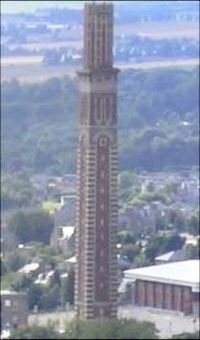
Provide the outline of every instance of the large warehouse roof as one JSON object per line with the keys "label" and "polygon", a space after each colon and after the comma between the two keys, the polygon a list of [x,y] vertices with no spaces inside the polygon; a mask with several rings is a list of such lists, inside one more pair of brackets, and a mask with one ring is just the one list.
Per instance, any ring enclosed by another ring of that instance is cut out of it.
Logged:
{"label": "large warehouse roof", "polygon": [[149,281],[160,282],[165,283],[182,285],[186,286],[190,286],[194,292],[199,292],[200,270],[200,260],[186,260],[188,261],[183,261],[164,264],[140,268],[125,270],[124,272],[124,276],[126,279],[130,279],[134,280],[139,279]]}

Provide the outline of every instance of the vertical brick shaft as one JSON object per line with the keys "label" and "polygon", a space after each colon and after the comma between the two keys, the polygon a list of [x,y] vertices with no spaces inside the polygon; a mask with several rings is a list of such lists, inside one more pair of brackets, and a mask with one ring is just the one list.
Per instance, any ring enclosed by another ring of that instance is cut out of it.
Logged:
{"label": "vertical brick shaft", "polygon": [[113,67],[112,60],[113,28],[113,4],[85,4],[84,15],[84,65],[83,70],[78,72],[80,87],[81,100],[78,163],[79,200],[77,207],[76,234],[76,254],[77,258],[75,282],[75,306],[78,317],[85,319],[100,317],[117,317],[117,290],[118,280],[116,244],[118,208],[117,195],[118,151],[117,142],[117,75],[119,70]]}

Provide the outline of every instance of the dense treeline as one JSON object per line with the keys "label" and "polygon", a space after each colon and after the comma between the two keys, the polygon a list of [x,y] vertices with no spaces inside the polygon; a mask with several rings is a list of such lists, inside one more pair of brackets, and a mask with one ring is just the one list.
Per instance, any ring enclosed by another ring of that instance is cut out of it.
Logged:
{"label": "dense treeline", "polygon": [[[13,339],[161,339],[155,326],[155,324],[145,321],[141,322],[134,319],[130,320],[126,319],[110,320],[110,319],[79,321],[75,319],[71,319],[73,320],[66,322],[64,329],[62,334],[58,331],[55,323],[50,323],[46,326],[39,326],[35,324],[26,328],[22,330],[14,330],[11,335]],[[199,339],[199,332],[197,331],[193,333],[187,333],[177,334],[173,336],[165,339]]]}
{"label": "dense treeline", "polygon": [[77,320],[74,318],[70,321],[66,321],[64,329],[64,333],[60,334],[56,329],[55,324],[49,324],[48,327],[39,327],[36,325],[29,327],[24,330],[20,331],[14,331],[12,334],[12,339],[159,339],[158,335],[158,331],[153,323],[148,322],[144,321],[144,322],[134,320],[120,319],[121,320],[113,319],[101,319],[82,321],[84,320]]}
{"label": "dense treeline", "polygon": [[32,241],[36,241],[45,243],[49,244],[52,231],[54,225],[53,220],[48,213],[41,210],[33,210],[27,211],[19,210],[11,216],[8,222],[8,228],[15,233],[16,236],[20,243],[26,243]]}
{"label": "dense treeline", "polygon": [[[137,71],[126,71],[121,73],[119,79],[119,134],[120,170],[133,170],[137,169],[152,170],[163,170],[171,167],[176,168],[198,165],[198,69],[187,70],[178,69],[168,70]],[[46,172],[57,174],[76,171],[76,155],[78,135],[79,104],[78,81],[65,77],[61,79],[54,78],[39,84],[28,84],[22,85],[15,81],[2,83],[2,167],[3,171],[22,171],[35,173]]]}
{"label": "dense treeline", "polygon": [[147,170],[161,170],[167,167],[174,167],[189,166],[194,164],[198,164],[198,101],[198,71],[195,69],[189,72],[181,70],[167,70],[143,72],[132,72],[122,73],[121,78],[120,95],[120,111],[121,143],[120,164],[122,169],[134,168],[141,167]]}

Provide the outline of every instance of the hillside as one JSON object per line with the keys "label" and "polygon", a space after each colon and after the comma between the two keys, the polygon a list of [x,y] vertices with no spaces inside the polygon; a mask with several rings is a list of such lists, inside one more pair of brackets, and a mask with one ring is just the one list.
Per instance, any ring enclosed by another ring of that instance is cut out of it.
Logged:
{"label": "hillside", "polygon": [[[189,70],[172,70],[124,71],[119,75],[119,101],[118,99],[120,170],[140,169],[147,170],[165,170],[171,168],[176,169],[198,165],[198,74],[198,70],[196,68]],[[1,147],[3,172],[22,171],[26,173],[38,173],[42,172],[57,174],[76,171],[76,153],[78,134],[79,100],[78,89],[78,81],[66,77],[61,79],[54,78],[43,83],[21,85],[16,80],[2,83],[2,103],[1,107],[2,119],[2,138]]]}

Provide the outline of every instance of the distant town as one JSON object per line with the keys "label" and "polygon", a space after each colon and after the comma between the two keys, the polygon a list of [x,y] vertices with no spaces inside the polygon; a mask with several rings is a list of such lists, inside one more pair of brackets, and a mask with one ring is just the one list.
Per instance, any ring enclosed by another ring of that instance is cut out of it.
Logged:
{"label": "distant town", "polygon": [[[184,64],[198,64],[198,45],[199,41],[198,26],[198,9],[195,1],[185,4],[179,3],[172,6],[170,2],[163,4],[158,3],[155,5],[147,4],[136,6],[125,4],[116,5],[115,22],[115,38],[113,48],[114,62],[123,66],[128,64],[137,67],[147,67],[156,66],[156,62],[164,62],[163,65],[168,61],[175,63],[184,61]],[[5,13],[2,18],[1,54],[2,60],[2,76],[4,80],[24,72],[18,69],[24,62],[27,68],[32,64],[36,66],[42,65],[51,66],[50,70],[48,69],[49,74],[62,75],[58,68],[53,72],[52,67],[60,66],[65,66],[66,71],[73,67],[80,66],[82,61],[82,45],[83,29],[82,10],[74,9],[46,8],[48,9],[39,9],[34,13]],[[153,6],[157,6],[155,11]],[[42,69],[45,74],[45,68]],[[176,5],[176,9],[172,8]]]}
{"label": "distant town", "polygon": [[[24,286],[28,294],[29,318],[33,323],[38,312],[47,313],[55,311],[62,314],[62,311],[67,310],[70,315],[73,304],[74,267],[76,262],[75,251],[75,229],[77,190],[77,176],[73,174],[67,174],[62,177],[40,174],[32,176],[31,181],[33,188],[33,196],[29,206],[25,210],[7,209],[2,209],[1,226],[2,289],[21,290]],[[194,170],[175,173],[143,173],[137,174],[123,171],[119,176],[119,183],[120,187],[119,198],[118,241],[117,245],[118,253],[118,261],[119,279],[118,295],[119,303],[122,307],[122,315],[127,312],[124,306],[129,303],[130,299],[123,287],[122,283],[124,271],[151,265],[157,265],[179,261],[186,261],[190,259],[198,259],[199,253],[199,223],[198,219],[199,185],[198,171]],[[39,213],[41,208],[50,214],[52,220],[50,231],[48,221],[46,224],[46,234],[45,238],[39,231],[42,226],[42,219],[48,219],[46,213]],[[29,223],[29,231],[26,236],[25,229]]]}

